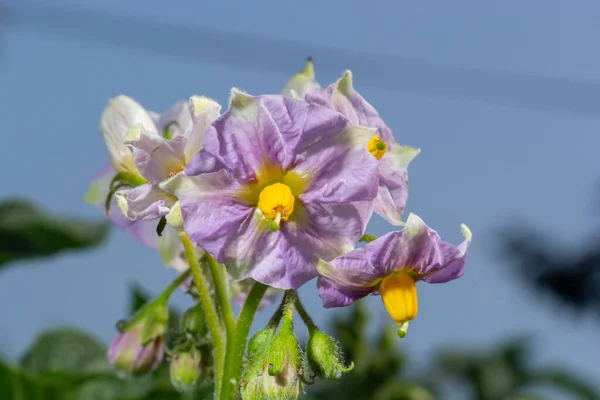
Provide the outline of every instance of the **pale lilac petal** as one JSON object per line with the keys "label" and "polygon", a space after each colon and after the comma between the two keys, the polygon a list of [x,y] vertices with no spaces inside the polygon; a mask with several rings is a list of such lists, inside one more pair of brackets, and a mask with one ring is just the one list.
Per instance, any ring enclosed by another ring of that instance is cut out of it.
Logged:
{"label": "pale lilac petal", "polygon": [[180,136],[172,140],[168,140],[140,126],[131,130],[127,135],[124,142],[131,150],[137,166],[142,176],[146,178],[151,184],[157,184],[163,180],[181,171],[185,165],[185,158],[184,151],[186,140],[184,137]]}
{"label": "pale lilac petal", "polygon": [[191,116],[189,128],[183,133],[187,139],[184,152],[186,162],[190,161],[194,155],[201,150],[205,134],[208,128],[220,115],[221,106],[216,102],[208,98],[199,96],[192,96],[187,105],[187,115]]}
{"label": "pale lilac petal", "polygon": [[[418,216],[410,213],[403,231],[389,233],[370,243],[365,247],[365,251],[371,255],[371,263],[387,275],[400,271],[411,271],[416,274],[416,279],[432,282],[442,282],[461,276],[463,270],[471,235],[467,227],[463,228],[466,238],[465,242],[459,247],[453,246],[441,240],[437,232],[428,227]],[[441,273],[445,268],[449,268],[448,272]]]}
{"label": "pale lilac petal", "polygon": [[259,98],[255,97],[233,90],[231,102],[229,111],[211,125],[205,135],[204,148],[226,167],[231,174],[238,179],[248,180],[255,179],[261,170],[271,165],[280,166],[285,165],[285,142],[272,117],[265,108]]}
{"label": "pale lilac petal", "polygon": [[308,204],[304,207],[298,209],[298,214],[292,216],[280,229],[284,236],[280,249],[285,267],[285,272],[276,283],[271,281],[270,285],[283,289],[295,289],[317,276],[316,265],[319,259],[330,260],[351,250],[362,235],[372,209],[372,202],[359,202],[346,204]]}
{"label": "pale lilac petal", "polygon": [[406,203],[408,198],[409,186],[407,167],[410,162],[419,154],[420,150],[414,148],[393,143],[379,162],[379,186],[378,195],[375,201],[375,212],[382,216],[392,224],[398,226],[404,225],[402,217]]}
{"label": "pale lilac petal", "polygon": [[161,184],[161,188],[175,195],[180,201],[184,224],[184,229],[191,239],[222,262],[225,257],[225,246],[231,239],[231,232],[253,214],[254,208],[244,204],[243,199],[245,189],[239,181],[233,179],[225,170],[191,177],[184,174],[180,174]]}
{"label": "pale lilac petal", "polygon": [[110,159],[114,169],[119,172],[126,171],[137,175],[138,171],[130,151],[123,143],[125,137],[129,130],[136,126],[140,125],[152,131],[156,129],[154,122],[146,110],[139,103],[126,96],[122,95],[115,98],[111,99],[102,114],[99,128],[104,140],[109,153]]}
{"label": "pale lilac petal", "polygon": [[285,264],[281,253],[282,235],[280,231],[272,232],[268,229],[268,224],[259,212],[253,212],[250,216],[230,231],[230,236],[225,244],[224,255],[222,260],[225,264],[231,277],[235,280],[250,278],[272,287],[283,289],[278,283],[290,268]]}
{"label": "pale lilac petal", "polygon": [[120,190],[114,194],[123,215],[132,220],[150,220],[157,219],[168,214],[170,208],[177,200],[175,197],[156,186],[147,183],[137,187]]}
{"label": "pale lilac petal", "polygon": [[323,304],[324,308],[345,307],[364,297],[371,293],[364,289],[356,288],[350,291],[346,292],[339,289],[330,280],[320,277],[317,279],[317,288]]}
{"label": "pale lilac petal", "polygon": [[373,106],[369,103],[357,92],[353,89],[352,75],[351,71],[346,71],[343,77],[325,89],[308,92],[305,97],[306,102],[313,102],[340,112],[355,125],[366,126],[376,128],[379,136],[388,144],[395,143],[391,129],[383,121]]}
{"label": "pale lilac petal", "polygon": [[184,101],[180,101],[176,103],[163,113],[160,116],[157,123],[157,127],[159,135],[170,138],[174,138],[182,135],[191,128],[192,120],[188,107],[188,102]]}
{"label": "pale lilac petal", "polygon": [[[167,225],[164,230],[162,238],[158,236],[156,231],[158,220],[143,220],[133,221],[123,215],[116,202],[116,198],[113,198],[110,209],[110,215],[106,215],[104,207],[106,197],[109,192],[109,184],[116,173],[111,164],[109,162],[96,176],[85,198],[86,202],[95,205],[115,226],[146,246],[158,250],[164,265],[172,267],[181,272],[188,268],[187,263],[181,257],[182,246],[179,242],[177,233],[174,229]],[[177,242],[177,251],[173,250],[174,242],[173,237]]]}
{"label": "pale lilac petal", "polygon": [[352,201],[359,201],[372,200],[376,197],[378,189],[378,161],[362,147],[355,146],[357,137],[364,137],[367,129],[345,125],[341,130],[331,131],[321,135],[321,139],[315,142],[298,155],[293,172],[300,176],[307,176],[310,182],[306,191],[301,197],[304,202],[335,203],[344,203]]}
{"label": "pale lilac petal", "polygon": [[202,149],[191,158],[184,170],[185,174],[189,176],[193,176],[202,174],[207,173],[215,172],[226,167],[215,157],[204,149]]}

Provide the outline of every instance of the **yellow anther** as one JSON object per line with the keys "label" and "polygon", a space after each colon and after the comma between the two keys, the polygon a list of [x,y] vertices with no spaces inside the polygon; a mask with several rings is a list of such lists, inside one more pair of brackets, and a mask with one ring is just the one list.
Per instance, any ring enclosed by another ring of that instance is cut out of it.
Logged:
{"label": "yellow anther", "polygon": [[399,326],[403,326],[407,322],[415,318],[418,313],[418,301],[415,280],[408,273],[396,273],[383,279],[380,286],[380,291],[383,302],[389,314],[392,318]]}
{"label": "yellow anther", "polygon": [[281,220],[286,221],[293,212],[295,199],[290,188],[286,185],[281,183],[276,183],[263,188],[259,196],[258,207],[266,218],[271,220],[270,229],[273,230],[277,230]]}
{"label": "yellow anther", "polygon": [[367,145],[367,148],[370,153],[379,160],[384,156],[386,152],[388,147],[386,143],[377,135],[373,135],[370,139]]}
{"label": "yellow anther", "polygon": [[185,166],[181,165],[174,169],[169,172],[169,177],[172,177],[183,171],[185,168]]}

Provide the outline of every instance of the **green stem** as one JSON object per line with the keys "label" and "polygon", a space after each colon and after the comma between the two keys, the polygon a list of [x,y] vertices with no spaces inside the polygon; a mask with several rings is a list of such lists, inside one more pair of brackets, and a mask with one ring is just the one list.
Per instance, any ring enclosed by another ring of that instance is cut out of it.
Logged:
{"label": "green stem", "polygon": [[215,398],[219,398],[221,391],[221,387],[224,367],[225,353],[225,345],[221,327],[216,309],[208,287],[207,281],[202,273],[195,250],[194,246],[190,239],[184,232],[180,232],[180,239],[196,285],[198,292],[200,301],[211,336],[214,350],[215,366]]}
{"label": "green stem", "polygon": [[306,310],[301,301],[296,291],[294,300],[295,304],[296,310],[307,327],[310,334],[319,329],[318,328]]}
{"label": "green stem", "polygon": [[231,400],[235,398],[235,394],[241,378],[243,356],[244,354],[249,331],[255,314],[262,299],[267,289],[267,286],[256,281],[248,295],[248,296],[240,313],[234,334],[228,337],[227,346],[227,350],[221,395],[220,400]]}
{"label": "green stem", "polygon": [[212,274],[216,293],[223,316],[223,318],[228,337],[234,334],[235,328],[235,320],[230,299],[227,292],[227,288],[223,278],[222,267],[211,255],[207,253],[206,258]]}
{"label": "green stem", "polygon": [[189,276],[191,272],[191,269],[188,269],[177,277],[163,292],[157,299],[157,301],[163,301],[167,304],[168,300],[176,288],[180,286]]}

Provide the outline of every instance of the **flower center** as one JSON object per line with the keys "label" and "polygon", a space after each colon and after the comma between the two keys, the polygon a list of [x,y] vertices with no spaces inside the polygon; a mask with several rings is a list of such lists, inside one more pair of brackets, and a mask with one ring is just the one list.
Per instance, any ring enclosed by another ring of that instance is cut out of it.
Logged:
{"label": "flower center", "polygon": [[271,220],[269,227],[272,231],[278,230],[281,220],[286,221],[293,212],[295,199],[290,188],[286,185],[281,183],[274,183],[274,184],[267,186],[260,192],[258,206],[265,218]]}
{"label": "flower center", "polygon": [[397,324],[401,326],[416,317],[418,313],[418,303],[417,292],[414,278],[408,274],[403,272],[393,274],[383,279],[380,286],[380,291],[383,302],[388,313]]}
{"label": "flower center", "polygon": [[185,166],[183,165],[179,165],[178,167],[174,169],[169,172],[169,177],[172,177],[183,171],[185,168]]}
{"label": "flower center", "polygon": [[373,135],[370,139],[367,145],[368,150],[373,156],[379,160],[384,156],[386,152],[388,147],[386,143],[377,135]]}

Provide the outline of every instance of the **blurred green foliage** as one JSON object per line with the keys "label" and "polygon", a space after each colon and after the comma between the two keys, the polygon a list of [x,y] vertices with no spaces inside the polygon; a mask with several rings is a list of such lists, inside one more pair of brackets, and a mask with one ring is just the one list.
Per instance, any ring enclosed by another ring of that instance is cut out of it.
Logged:
{"label": "blurred green foliage", "polygon": [[19,199],[9,199],[0,202],[0,269],[8,264],[17,261],[50,256],[69,250],[91,248],[103,242],[110,229],[110,225],[107,221],[93,222],[77,218],[51,216],[35,205],[25,200]]}

